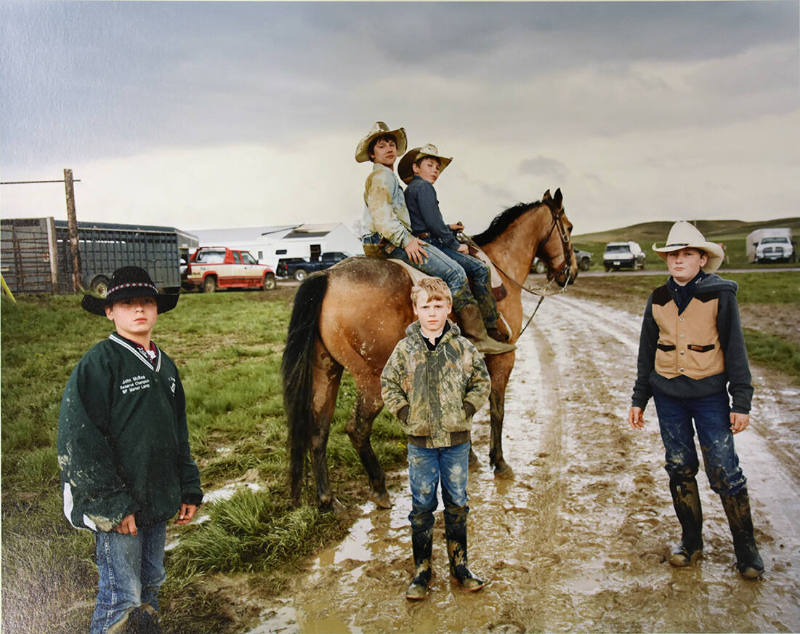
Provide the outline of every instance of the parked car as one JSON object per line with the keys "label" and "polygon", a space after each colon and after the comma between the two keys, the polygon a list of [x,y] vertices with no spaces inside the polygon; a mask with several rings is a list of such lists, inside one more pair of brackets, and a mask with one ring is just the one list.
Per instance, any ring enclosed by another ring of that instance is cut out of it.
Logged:
{"label": "parked car", "polygon": [[[590,252],[578,249],[573,247],[579,270],[586,271],[591,267],[592,254]],[[547,270],[547,266],[544,261],[541,260],[537,257],[535,257],[532,266],[532,270],[540,274],[544,274]]]}
{"label": "parked car", "polygon": [[235,288],[261,288],[265,290],[272,290],[277,286],[274,272],[270,267],[261,264],[246,250],[231,249],[226,247],[200,247],[192,254],[183,277],[183,287],[189,289],[197,288],[205,292],[214,292],[218,289]]}
{"label": "parked car", "polygon": [[624,268],[629,268],[633,270],[645,268],[645,254],[637,242],[633,241],[607,242],[603,257],[603,263],[606,271],[617,270]]}
{"label": "parked car", "polygon": [[277,268],[277,275],[284,278],[293,277],[298,281],[302,281],[311,273],[329,268],[340,261],[350,256],[343,252],[324,252],[318,261],[312,262],[303,258],[284,258],[279,260]]}

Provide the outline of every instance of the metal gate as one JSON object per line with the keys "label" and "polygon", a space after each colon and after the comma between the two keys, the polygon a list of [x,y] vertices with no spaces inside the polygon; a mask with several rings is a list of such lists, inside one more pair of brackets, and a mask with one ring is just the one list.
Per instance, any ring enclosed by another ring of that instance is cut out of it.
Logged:
{"label": "metal gate", "polygon": [[56,258],[56,234],[52,217],[25,219],[1,219],[0,224],[0,270],[8,286],[13,293],[51,293],[56,290],[58,283],[58,270]]}

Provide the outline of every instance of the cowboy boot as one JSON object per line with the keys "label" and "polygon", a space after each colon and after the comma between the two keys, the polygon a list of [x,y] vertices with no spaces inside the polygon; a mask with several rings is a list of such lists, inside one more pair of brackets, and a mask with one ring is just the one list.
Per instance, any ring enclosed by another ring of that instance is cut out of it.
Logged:
{"label": "cowboy boot", "polygon": [[692,477],[691,479],[679,481],[670,480],[669,486],[676,514],[682,527],[682,535],[680,543],[673,548],[669,561],[670,564],[676,567],[684,567],[689,565],[698,558],[702,557],[702,512],[696,479]]}
{"label": "cowboy boot", "polygon": [[502,354],[517,349],[514,345],[497,341],[489,337],[479,309],[476,303],[473,301],[457,311],[457,313],[462,332],[476,347],[478,351],[486,355]]}
{"label": "cowboy boot", "polygon": [[742,577],[749,579],[757,579],[761,577],[764,570],[764,566],[755,542],[753,525],[751,515],[748,491],[745,487],[733,496],[720,496],[731,530],[737,562],[737,567]]}
{"label": "cowboy boot", "polygon": [[406,592],[406,598],[410,600],[423,600],[427,595],[432,573],[431,565],[432,553],[433,528],[418,530],[412,529],[412,542],[413,556],[415,568],[415,575]]}
{"label": "cowboy boot", "polygon": [[459,583],[462,587],[471,592],[479,591],[488,583],[476,576],[468,569],[466,512],[464,507],[459,507],[449,511],[445,509],[445,527],[450,573]]}

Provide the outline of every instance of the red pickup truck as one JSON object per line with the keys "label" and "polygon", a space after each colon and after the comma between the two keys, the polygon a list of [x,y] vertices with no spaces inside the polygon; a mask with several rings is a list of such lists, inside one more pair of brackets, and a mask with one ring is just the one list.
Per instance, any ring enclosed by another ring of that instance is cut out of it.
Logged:
{"label": "red pickup truck", "polygon": [[183,276],[182,285],[188,289],[197,288],[205,292],[213,292],[218,289],[233,288],[261,288],[268,291],[277,287],[274,271],[270,267],[261,264],[246,250],[231,249],[226,247],[199,247],[191,256]]}

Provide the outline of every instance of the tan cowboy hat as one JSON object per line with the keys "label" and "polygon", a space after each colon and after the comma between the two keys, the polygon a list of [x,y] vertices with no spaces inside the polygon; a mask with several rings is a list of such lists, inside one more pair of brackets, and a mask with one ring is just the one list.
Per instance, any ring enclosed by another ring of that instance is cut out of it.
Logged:
{"label": "tan cowboy hat", "polygon": [[432,144],[426,144],[422,146],[414,148],[403,156],[398,165],[398,173],[402,181],[407,184],[413,179],[413,164],[419,160],[426,157],[432,157],[440,160],[440,175],[452,160],[452,157],[445,157],[440,155],[436,146]]}
{"label": "tan cowboy hat", "polygon": [[707,273],[712,273],[718,269],[724,258],[724,251],[719,244],[707,241],[698,229],[687,221],[677,221],[670,230],[664,247],[658,247],[653,243],[653,249],[662,259],[666,260],[667,253],[690,247],[703,250],[707,256],[707,261],[702,270]]}
{"label": "tan cowboy hat", "polygon": [[390,130],[388,125],[381,121],[377,121],[365,137],[358,143],[355,154],[355,160],[360,163],[370,161],[369,150],[369,146],[372,141],[378,137],[385,135],[391,135],[395,137],[397,146],[397,152],[399,156],[404,153],[407,147],[407,137],[403,127],[394,130]]}

